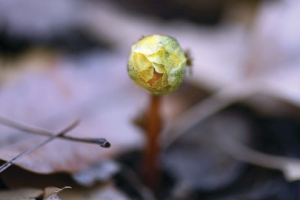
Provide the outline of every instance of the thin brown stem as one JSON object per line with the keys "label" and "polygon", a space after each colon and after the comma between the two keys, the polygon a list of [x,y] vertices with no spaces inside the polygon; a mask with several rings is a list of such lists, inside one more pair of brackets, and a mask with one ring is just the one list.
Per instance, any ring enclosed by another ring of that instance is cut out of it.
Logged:
{"label": "thin brown stem", "polygon": [[150,106],[148,112],[146,125],[147,135],[147,142],[144,154],[143,168],[145,183],[147,185],[154,191],[156,191],[159,184],[160,174],[158,164],[158,157],[160,150],[159,142],[158,141],[160,132],[161,132],[162,125],[160,113],[160,102],[161,98],[162,97],[158,96],[151,95]]}
{"label": "thin brown stem", "polygon": [[2,172],[15,163],[15,162],[23,157],[29,153],[30,153],[40,147],[51,141],[56,138],[65,134],[73,129],[79,124],[79,120],[77,120],[70,125],[58,133],[54,135],[52,135],[42,142],[28,149],[17,156],[11,160],[0,166],[0,173]]}

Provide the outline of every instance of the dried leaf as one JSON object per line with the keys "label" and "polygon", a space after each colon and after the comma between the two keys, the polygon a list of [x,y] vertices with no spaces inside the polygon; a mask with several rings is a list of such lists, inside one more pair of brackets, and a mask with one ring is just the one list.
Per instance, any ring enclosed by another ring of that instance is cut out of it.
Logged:
{"label": "dried leaf", "polygon": [[115,200],[129,200],[129,198],[122,192],[116,188],[113,183],[108,182],[110,183],[104,184],[97,184],[94,186],[90,188],[79,188],[75,190],[69,190],[63,191],[60,195],[60,197],[64,200],[74,199],[79,200],[96,200],[100,199]]}
{"label": "dried leaf", "polygon": [[119,164],[111,160],[106,160],[108,161],[104,161],[96,163],[90,166],[86,169],[80,172],[73,174],[73,178],[80,184],[87,187],[87,186],[91,186],[98,182],[104,182],[109,180],[114,175],[121,170]]}
{"label": "dried leaf", "polygon": [[59,193],[64,190],[67,189],[71,189],[71,187],[67,186],[66,186],[62,188],[52,187],[48,187],[44,189],[44,193],[43,200],[62,200],[62,199],[58,197],[58,193]]}
{"label": "dried leaf", "polygon": [[22,152],[14,158],[10,160],[4,164],[0,166],[0,173],[1,173],[5,170],[11,166],[20,159],[26,155],[37,149],[55,139],[56,138],[65,134],[69,131],[76,127],[79,123],[79,121],[75,121],[75,122],[63,130],[56,134],[54,134],[48,137],[48,139],[44,140],[44,141],[33,146],[23,152]]}
{"label": "dried leaf", "polygon": [[[0,111],[1,115],[29,124],[55,131],[63,126],[70,120],[76,118],[80,118],[82,122],[77,130],[67,135],[79,137],[91,137],[96,138],[103,137],[112,142],[113,148],[107,149],[103,149],[96,145],[78,143],[61,140],[54,141],[20,160],[18,164],[25,169],[40,173],[67,172],[78,172],[86,168],[90,165],[102,159],[106,159],[136,148],[141,148],[143,141],[143,137],[135,127],[131,123],[131,119],[142,105],[145,100],[146,94],[144,96],[134,87],[125,73],[118,72],[124,68],[124,63],[114,56],[99,57],[99,53],[85,58],[86,60],[79,64],[68,60],[55,63],[60,68],[52,67],[37,71],[30,71],[24,74],[12,84],[3,85],[0,92]],[[0,125],[1,132],[0,139],[1,142],[0,159],[4,160],[8,160],[26,149],[39,142],[42,138],[38,136],[28,135]],[[75,67],[77,65],[85,65],[84,70],[79,66]],[[68,67],[68,62],[72,63],[73,67]],[[101,62],[102,68],[97,64]],[[105,66],[115,66],[108,68]]]}
{"label": "dried leaf", "polygon": [[19,188],[19,189],[0,191],[0,200],[33,200],[43,195],[43,190],[39,189],[27,188]]}

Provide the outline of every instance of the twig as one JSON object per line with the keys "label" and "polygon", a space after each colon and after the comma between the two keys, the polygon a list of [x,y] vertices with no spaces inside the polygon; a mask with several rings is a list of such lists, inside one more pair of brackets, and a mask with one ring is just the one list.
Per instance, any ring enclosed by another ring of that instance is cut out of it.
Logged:
{"label": "twig", "polygon": [[173,143],[179,138],[186,133],[196,125],[196,124],[209,117],[221,110],[232,104],[236,100],[228,100],[220,99],[218,93],[204,100],[184,113],[170,125],[169,129],[166,129],[164,134],[166,137],[163,142],[163,147],[166,148],[170,146]]}
{"label": "twig", "polygon": [[24,156],[49,142],[56,138],[65,134],[73,129],[79,124],[79,120],[77,120],[74,122],[66,128],[58,133],[54,135],[52,135],[47,139],[40,143],[28,149],[17,156],[11,160],[7,162],[1,166],[0,167],[0,173],[2,172],[12,165],[18,160],[20,159]]}
{"label": "twig", "polygon": [[[54,134],[51,131],[44,129],[32,126],[10,119],[0,116],[0,123],[4,125],[12,127],[26,132],[31,133],[37,134],[45,136],[50,136]],[[109,142],[104,138],[80,138],[68,136],[60,135],[62,136],[57,136],[61,138],[70,140],[80,142],[92,143],[100,145],[101,147],[108,148],[111,146]]]}
{"label": "twig", "polygon": [[256,88],[258,84],[262,84],[259,82],[254,80],[251,80],[219,90],[209,97],[205,99],[196,105],[192,107],[183,113],[170,125],[168,129],[165,129],[163,134],[165,137],[162,143],[164,148],[166,148],[179,138],[186,133],[191,129],[198,123],[204,120],[213,115],[232,104],[240,100],[247,99],[253,92]]}

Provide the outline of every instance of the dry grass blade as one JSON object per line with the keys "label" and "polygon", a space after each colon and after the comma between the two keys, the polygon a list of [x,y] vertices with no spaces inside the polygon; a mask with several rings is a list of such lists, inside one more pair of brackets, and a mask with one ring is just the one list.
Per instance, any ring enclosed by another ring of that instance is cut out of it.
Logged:
{"label": "dry grass blade", "polygon": [[[205,99],[196,105],[192,107],[180,115],[169,127],[169,128],[164,130],[167,138],[164,138],[163,147],[166,148],[179,138],[186,133],[198,123],[204,120],[236,102],[242,101],[248,99],[252,94],[258,93],[257,89],[263,87],[259,85],[266,85],[266,83],[258,79],[249,79],[243,81],[224,88],[214,93],[209,97]],[[267,89],[263,91],[267,94]]]}
{"label": "dry grass blade", "polygon": [[1,166],[0,167],[0,173],[2,172],[12,165],[18,160],[22,158],[22,157],[35,150],[49,142],[56,138],[65,134],[73,129],[79,124],[79,120],[77,120],[63,130],[58,133],[54,135],[52,135],[47,139],[40,143],[28,149],[17,156],[11,160],[7,162]]}
{"label": "dry grass blade", "polygon": [[260,166],[268,168],[282,171],[286,180],[289,181],[295,181],[300,180],[300,161],[299,159],[280,156],[271,155],[260,152],[252,149],[244,145],[230,137],[225,134],[217,141],[216,145],[229,155],[236,159],[249,163]]}
{"label": "dry grass blade", "polygon": [[[33,133],[46,136],[50,136],[54,134],[51,131],[36,127],[31,126],[20,122],[0,116],[0,122],[1,124],[15,128],[29,133]],[[80,142],[92,143],[100,145],[101,147],[108,148],[111,146],[109,142],[104,138],[80,138],[67,136],[61,135],[57,137],[70,140]]]}

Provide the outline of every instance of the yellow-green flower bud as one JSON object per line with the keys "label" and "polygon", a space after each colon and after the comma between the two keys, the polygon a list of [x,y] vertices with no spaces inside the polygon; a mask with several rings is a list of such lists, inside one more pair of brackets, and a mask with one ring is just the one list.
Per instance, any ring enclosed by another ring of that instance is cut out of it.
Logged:
{"label": "yellow-green flower bud", "polygon": [[151,35],[143,38],[133,45],[131,51],[128,62],[128,73],[132,80],[134,80],[137,85],[145,89],[152,94],[157,95],[161,95],[169,93],[177,89],[183,80],[187,63],[187,59],[183,51],[175,38],[167,36],[161,35]]}

